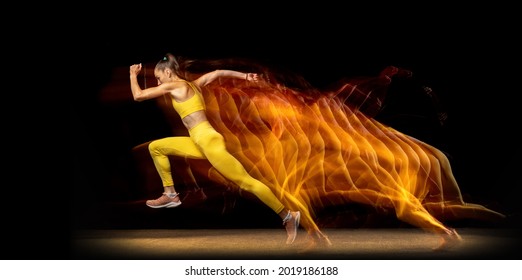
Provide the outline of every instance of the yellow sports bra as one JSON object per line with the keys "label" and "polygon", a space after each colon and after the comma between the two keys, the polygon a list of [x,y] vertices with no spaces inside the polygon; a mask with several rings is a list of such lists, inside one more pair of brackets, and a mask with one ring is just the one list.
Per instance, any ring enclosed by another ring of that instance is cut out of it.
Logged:
{"label": "yellow sports bra", "polygon": [[190,85],[192,89],[195,93],[192,97],[182,102],[175,101],[172,97],[172,103],[174,108],[179,115],[182,119],[186,116],[196,111],[205,110],[205,104],[203,99],[202,94],[195,85],[190,82],[186,81],[188,85]]}

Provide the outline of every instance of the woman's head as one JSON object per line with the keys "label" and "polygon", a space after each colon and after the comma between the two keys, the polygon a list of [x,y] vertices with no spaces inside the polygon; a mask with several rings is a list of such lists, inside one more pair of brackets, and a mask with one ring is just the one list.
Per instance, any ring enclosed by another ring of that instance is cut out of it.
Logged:
{"label": "woman's head", "polygon": [[155,67],[155,70],[163,71],[167,69],[169,69],[175,73],[179,71],[179,64],[175,56],[170,53],[168,53],[159,61],[158,61]]}
{"label": "woman's head", "polygon": [[178,61],[175,56],[168,52],[161,60],[157,62],[154,71],[155,76],[158,81],[158,85],[165,81],[165,79],[174,76],[181,78],[185,78],[182,70]]}

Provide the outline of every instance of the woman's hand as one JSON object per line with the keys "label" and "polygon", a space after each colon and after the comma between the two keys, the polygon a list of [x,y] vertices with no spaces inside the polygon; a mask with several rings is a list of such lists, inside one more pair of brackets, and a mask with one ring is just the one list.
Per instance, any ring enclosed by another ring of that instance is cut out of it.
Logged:
{"label": "woman's hand", "polygon": [[133,75],[138,75],[140,72],[142,68],[142,64],[141,63],[139,64],[135,64],[130,66],[130,74]]}
{"label": "woman's hand", "polygon": [[259,80],[259,75],[256,73],[246,73],[246,75],[245,80],[248,81],[258,82]]}

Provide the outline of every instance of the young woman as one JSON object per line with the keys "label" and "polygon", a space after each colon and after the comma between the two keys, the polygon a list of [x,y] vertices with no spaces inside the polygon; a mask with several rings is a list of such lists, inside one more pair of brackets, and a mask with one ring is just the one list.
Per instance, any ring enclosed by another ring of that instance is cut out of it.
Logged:
{"label": "young woman", "polygon": [[187,74],[173,55],[169,53],[155,65],[154,73],[158,86],[142,89],[139,84],[137,77],[142,68],[141,64],[130,65],[130,86],[135,101],[141,101],[156,98],[162,96],[168,96],[176,112],[180,115],[183,123],[189,132],[189,136],[169,137],[151,142],[149,146],[149,150],[158,173],[162,180],[164,192],[160,198],[145,202],[149,207],[158,208],[179,206],[181,201],[173,183],[168,156],[170,155],[188,158],[207,159],[218,172],[244,190],[252,193],[281,217],[287,232],[287,244],[293,243],[296,237],[300,219],[300,211],[289,211],[265,184],[251,176],[237,159],[227,151],[223,136],[213,128],[206,115],[204,98],[200,89],[219,78],[231,78],[244,79],[248,81],[258,81],[258,75],[254,73],[246,73],[229,70],[216,70],[202,75],[198,78],[191,81],[187,79]]}

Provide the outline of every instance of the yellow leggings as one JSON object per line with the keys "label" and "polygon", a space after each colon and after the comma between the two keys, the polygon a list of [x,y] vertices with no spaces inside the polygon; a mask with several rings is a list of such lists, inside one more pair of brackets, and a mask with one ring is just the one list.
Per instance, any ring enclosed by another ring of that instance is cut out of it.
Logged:
{"label": "yellow leggings", "polygon": [[207,159],[218,172],[231,181],[238,185],[241,189],[254,194],[264,203],[277,213],[281,212],[285,208],[282,204],[268,187],[260,181],[252,177],[238,160],[227,151],[224,139],[222,135],[214,129],[207,120],[198,124],[189,130],[190,137],[185,136],[169,137],[152,141],[148,147],[157,171],[162,181],[163,186],[174,186],[171,170],[170,162],[168,158],[169,155],[195,159]]}

